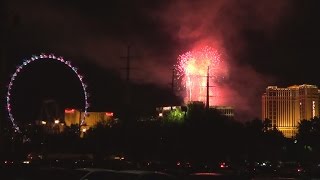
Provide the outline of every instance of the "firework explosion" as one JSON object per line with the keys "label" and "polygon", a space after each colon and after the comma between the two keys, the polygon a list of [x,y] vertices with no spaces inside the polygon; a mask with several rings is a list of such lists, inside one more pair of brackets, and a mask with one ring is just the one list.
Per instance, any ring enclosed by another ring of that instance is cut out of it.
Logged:
{"label": "firework explosion", "polygon": [[207,78],[209,75],[209,105],[218,105],[218,100],[220,95],[218,86],[217,82],[218,82],[221,76],[221,64],[220,53],[214,49],[210,47],[205,47],[198,50],[188,52],[179,56],[178,59],[178,63],[175,69],[176,69],[178,78],[184,91],[184,99],[185,103],[192,101],[201,101],[206,103],[207,89]]}

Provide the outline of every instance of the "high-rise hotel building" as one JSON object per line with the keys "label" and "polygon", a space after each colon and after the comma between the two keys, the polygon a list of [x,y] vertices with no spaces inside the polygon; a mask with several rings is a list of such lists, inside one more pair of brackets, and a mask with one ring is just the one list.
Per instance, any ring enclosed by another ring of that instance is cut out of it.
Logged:
{"label": "high-rise hotel building", "polygon": [[319,116],[319,97],[320,91],[317,86],[313,85],[304,84],[302,85],[295,85],[285,88],[279,88],[276,86],[268,86],[265,92],[262,97],[262,118],[263,120],[267,119],[271,120],[273,128],[275,126],[287,137],[294,137],[297,132],[298,123],[302,120],[309,120],[315,117]]}

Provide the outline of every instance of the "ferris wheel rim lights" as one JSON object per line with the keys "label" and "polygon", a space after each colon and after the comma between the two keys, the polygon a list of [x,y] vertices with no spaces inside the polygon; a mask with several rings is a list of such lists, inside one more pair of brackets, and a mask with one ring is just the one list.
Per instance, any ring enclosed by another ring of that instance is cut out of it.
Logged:
{"label": "ferris wheel rim lights", "polygon": [[66,65],[73,70],[73,71],[77,76],[80,81],[84,95],[84,99],[85,103],[84,108],[84,115],[82,119],[81,120],[80,125],[83,125],[85,122],[85,118],[88,114],[87,110],[89,107],[88,99],[89,95],[87,91],[87,86],[84,82],[83,80],[83,76],[79,73],[77,68],[73,66],[72,66],[70,61],[66,60],[61,56],[56,56],[53,54],[47,54],[43,53],[39,55],[32,55],[29,59],[25,59],[22,64],[17,67],[15,71],[12,75],[10,79],[10,81],[8,85],[6,97],[6,107],[8,114],[9,117],[15,131],[16,132],[21,132],[20,128],[19,127],[15,121],[15,119],[11,111],[12,107],[10,102],[11,96],[11,92],[15,79],[23,68],[29,64],[35,61],[44,60],[55,60],[60,62]]}

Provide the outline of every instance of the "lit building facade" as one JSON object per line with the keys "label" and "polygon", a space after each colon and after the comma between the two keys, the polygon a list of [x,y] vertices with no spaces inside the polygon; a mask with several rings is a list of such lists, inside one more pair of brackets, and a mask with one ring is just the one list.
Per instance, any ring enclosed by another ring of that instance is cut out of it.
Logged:
{"label": "lit building facade", "polygon": [[[188,110],[187,106],[168,106],[166,107],[160,107],[156,108],[157,112],[159,113],[159,117],[162,117],[166,115],[171,111],[174,110],[178,110],[183,112],[187,112]],[[221,113],[221,115],[223,115],[229,118],[234,118],[234,108],[231,106],[210,106],[210,108],[215,109]],[[190,102],[193,104],[204,109],[205,108],[205,104],[201,101],[192,101],[194,102]]]}
{"label": "lit building facade", "polygon": [[290,86],[286,88],[279,88],[276,86],[267,86],[266,91],[262,96],[262,120],[267,119],[271,120],[273,127],[277,127],[286,137],[294,137],[297,132],[298,123],[302,120],[309,120],[315,117],[319,116],[319,97],[320,92],[317,86],[313,85],[304,84],[302,85],[298,85]]}
{"label": "lit building facade", "polygon": [[156,110],[158,113],[158,118],[162,119],[163,117],[167,117],[169,119],[168,117],[172,117],[171,118],[171,120],[175,120],[176,122],[180,121],[178,122],[184,121],[187,110],[187,107],[185,106],[168,106],[164,107],[160,107],[156,108]]}
{"label": "lit building facade", "polygon": [[215,108],[217,110],[223,115],[229,118],[234,118],[234,108],[231,106],[210,106],[210,108]]}
{"label": "lit building facade", "polygon": [[[103,121],[107,122],[113,120],[113,113],[111,112],[88,112],[86,117],[85,118],[85,124],[80,127],[81,132],[85,132],[89,129],[94,126],[99,122]],[[84,112],[82,112],[76,109],[65,109],[65,114],[64,119],[66,127],[67,126],[71,126],[72,124],[77,125],[79,125],[84,116]]]}

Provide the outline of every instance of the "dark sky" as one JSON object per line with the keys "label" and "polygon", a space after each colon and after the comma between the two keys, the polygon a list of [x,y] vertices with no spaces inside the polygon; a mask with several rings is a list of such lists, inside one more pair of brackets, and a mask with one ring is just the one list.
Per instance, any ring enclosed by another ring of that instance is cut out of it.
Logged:
{"label": "dark sky", "polygon": [[[131,78],[135,85],[135,101],[150,107],[160,104],[170,103],[172,98],[169,86],[172,66],[176,63],[178,55],[190,50],[200,45],[217,46],[223,55],[223,61],[227,63],[229,75],[225,79],[221,86],[225,93],[225,105],[234,105],[240,121],[260,117],[261,107],[261,95],[267,85],[285,86],[306,83],[320,85],[317,66],[319,47],[320,33],[319,16],[320,1],[314,0],[262,0],[258,1],[250,0],[207,0],[187,1],[179,0],[175,1],[163,0],[113,0],[109,1],[59,0],[33,0],[27,1],[5,0],[1,17],[3,22],[2,28],[2,59],[6,66],[6,71],[2,77],[4,82],[8,82],[10,74],[14,72],[15,67],[21,63],[23,59],[42,52],[51,53],[63,56],[77,66],[87,79],[91,97],[92,110],[116,109],[121,106],[121,96],[124,84],[124,71],[125,61],[119,57],[126,55],[126,47],[129,43],[132,47],[132,53],[135,57],[132,61],[133,70]],[[16,83],[16,109],[19,119],[35,117],[42,101],[48,98],[56,99],[63,106],[81,106],[79,86],[74,75],[68,72],[67,68],[56,64],[38,63],[25,70],[23,77],[19,77]],[[25,107],[23,112],[19,110]]]}

